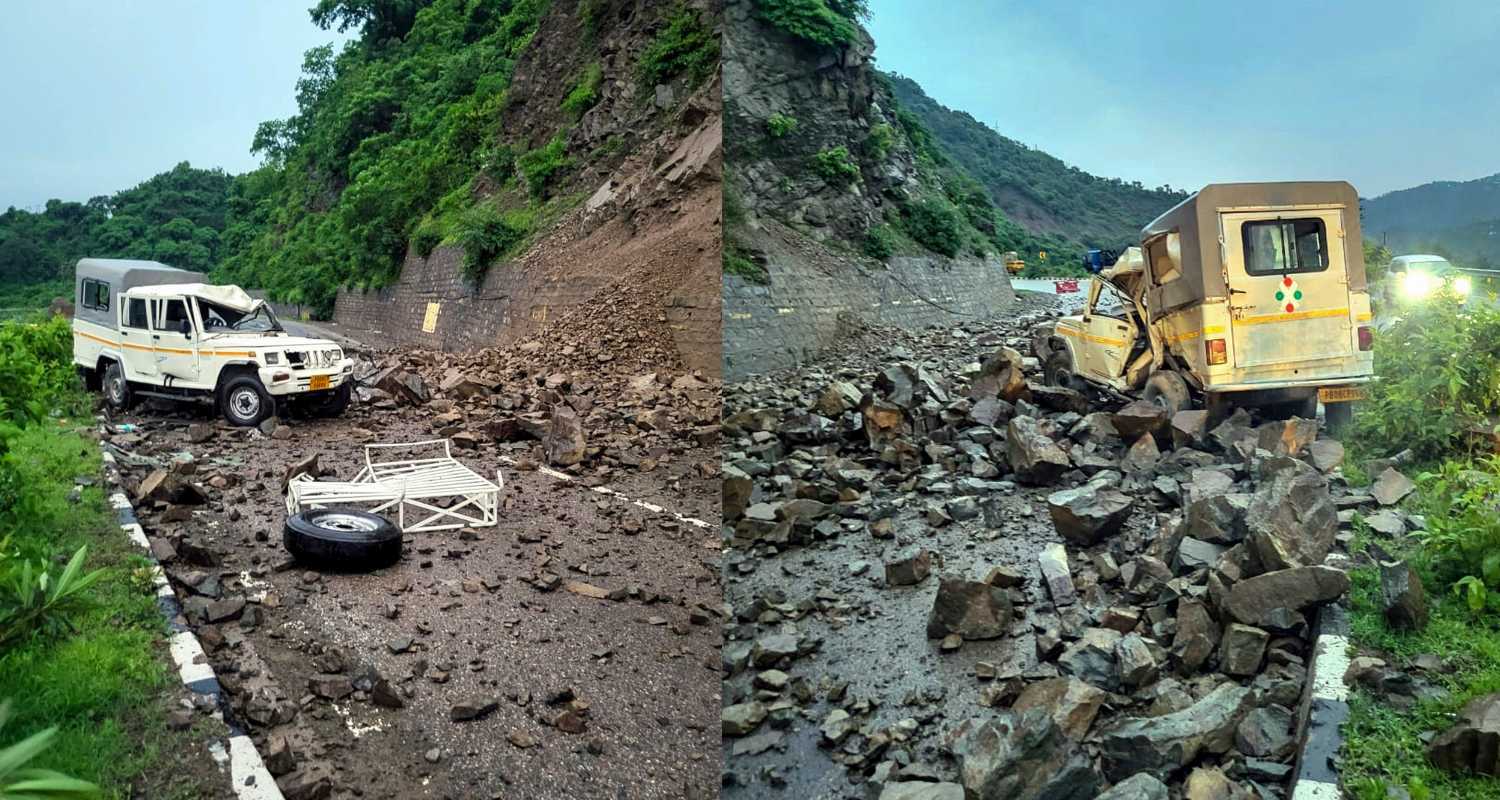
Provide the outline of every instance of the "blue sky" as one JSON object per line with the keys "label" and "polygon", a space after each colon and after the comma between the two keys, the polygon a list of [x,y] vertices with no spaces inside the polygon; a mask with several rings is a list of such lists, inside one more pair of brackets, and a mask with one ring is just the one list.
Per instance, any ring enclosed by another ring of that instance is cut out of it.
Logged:
{"label": "blue sky", "polygon": [[872,17],[866,24],[876,41],[878,66],[913,78],[937,101],[970,114],[1004,134],[1095,174],[1191,189],[1212,181],[1346,178],[1366,197],[1434,180],[1466,180],[1500,172],[1500,7],[1491,0],[1432,2],[1184,2],[1083,0],[1068,3],[871,0]]}
{"label": "blue sky", "polygon": [[79,201],[127,188],[186,159],[198,167],[220,167],[237,174],[259,165],[248,149],[256,126],[263,120],[288,116],[295,111],[294,86],[306,49],[346,38],[313,25],[307,13],[315,0],[160,0],[121,2],[90,0],[6,0],[0,29],[0,110],[0,211],[10,206],[33,208],[54,197]]}

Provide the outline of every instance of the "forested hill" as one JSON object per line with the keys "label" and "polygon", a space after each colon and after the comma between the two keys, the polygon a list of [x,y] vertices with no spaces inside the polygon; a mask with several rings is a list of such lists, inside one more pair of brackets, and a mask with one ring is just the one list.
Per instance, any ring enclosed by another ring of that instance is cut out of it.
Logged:
{"label": "forested hill", "polygon": [[1395,253],[1435,252],[1475,266],[1500,266],[1500,174],[1468,181],[1438,181],[1392,192],[1362,201],[1362,228],[1365,237],[1385,242]]}
{"label": "forested hill", "polygon": [[220,170],[195,169],[185,162],[130,189],[80,202],[50,200],[39,213],[12,208],[0,215],[0,305],[43,305],[56,295],[68,296],[73,266],[80,257],[91,256],[154,259],[192,270],[207,271],[216,265],[224,250],[222,236],[228,216],[230,187],[235,180]]}
{"label": "forested hill", "polygon": [[1149,190],[1137,182],[1094,176],[1040,150],[1033,149],[997,133],[967,113],[950,109],[933,100],[911,79],[895,74],[884,74],[901,107],[915,115],[937,140],[945,154],[986,189],[1002,213],[1037,234],[1052,234],[1093,247],[1117,247],[1137,242],[1141,227],[1186,197],[1186,193],[1165,186]]}
{"label": "forested hill", "polygon": [[[492,263],[517,253],[581,200],[591,184],[655,133],[625,124],[653,102],[679,102],[717,71],[719,44],[703,2],[654,3],[637,0],[319,0],[310,13],[314,24],[357,34],[344,48],[320,47],[307,51],[295,90],[298,113],[245,132],[247,146],[264,158],[263,167],[238,177],[192,169],[185,164],[130,191],[82,204],[53,201],[41,215],[13,210],[0,218],[0,307],[23,286],[35,295],[40,280],[66,281],[78,256],[146,256],[191,269],[212,269],[218,279],[269,290],[272,296],[329,313],[339,286],[380,286],[395,280],[409,248],[424,256],[443,244],[463,249],[466,271],[477,280]],[[548,39],[537,37],[545,19]]]}

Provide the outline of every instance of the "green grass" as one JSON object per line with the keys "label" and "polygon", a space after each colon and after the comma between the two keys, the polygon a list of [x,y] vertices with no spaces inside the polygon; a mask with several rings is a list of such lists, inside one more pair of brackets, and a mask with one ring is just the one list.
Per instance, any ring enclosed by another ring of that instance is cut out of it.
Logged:
{"label": "green grass", "polygon": [[[1370,565],[1351,571],[1351,637],[1358,654],[1380,656],[1395,668],[1405,668],[1417,654],[1435,654],[1455,670],[1450,674],[1421,676],[1451,692],[1445,699],[1421,702],[1409,712],[1400,712],[1361,689],[1355,689],[1351,701],[1351,716],[1343,731],[1345,740],[1342,776],[1346,786],[1358,788],[1358,796],[1375,795],[1371,788],[1378,781],[1410,789],[1425,786],[1434,798],[1468,798],[1500,800],[1500,781],[1490,778],[1451,775],[1428,764],[1421,736],[1424,732],[1445,730],[1451,723],[1451,716],[1472,698],[1500,690],[1500,618],[1492,613],[1476,617],[1432,575],[1414,549],[1383,540],[1379,546],[1393,555],[1410,557],[1424,579],[1431,616],[1428,626],[1420,632],[1400,632],[1389,629],[1383,620],[1378,570]],[[1354,549],[1363,549],[1371,541],[1368,532],[1360,531]]]}
{"label": "green grass", "polygon": [[600,88],[602,83],[602,67],[597,61],[588,65],[575,82],[573,87],[561,103],[561,107],[572,115],[575,121],[598,101]]}
{"label": "green grass", "polygon": [[667,18],[667,24],[653,39],[641,54],[637,67],[639,80],[642,85],[648,87],[664,83],[681,74],[688,74],[695,84],[701,81],[718,69],[720,49],[719,39],[700,17],[698,12],[680,4]]}

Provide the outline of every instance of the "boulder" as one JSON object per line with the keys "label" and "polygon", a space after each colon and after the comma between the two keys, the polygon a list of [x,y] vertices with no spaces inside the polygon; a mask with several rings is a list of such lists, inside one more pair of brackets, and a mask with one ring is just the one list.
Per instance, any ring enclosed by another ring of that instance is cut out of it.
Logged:
{"label": "boulder", "polygon": [[958,577],[942,577],[927,625],[928,638],[941,639],[953,633],[967,640],[990,639],[1002,637],[1012,620],[1013,610],[1009,595],[1005,590],[980,581],[973,581]]}
{"label": "boulder", "polygon": [[1075,588],[1071,578],[1071,573],[1065,547],[1061,544],[1053,544],[1043,549],[1038,557],[1043,579],[1055,604],[1059,606],[1069,605],[1077,599]]}
{"label": "boulder", "polygon": [[1418,630],[1425,627],[1428,620],[1428,611],[1423,584],[1419,575],[1404,560],[1380,563],[1380,574],[1384,613],[1387,623],[1393,628],[1400,630]]}
{"label": "boulder", "polygon": [[1031,400],[1039,406],[1050,411],[1059,412],[1071,412],[1079,414],[1087,414],[1090,410],[1089,400],[1080,392],[1072,388],[1032,385],[1027,388],[1031,395]]}
{"label": "boulder", "polygon": [[871,448],[878,451],[888,443],[909,436],[911,429],[904,410],[900,406],[872,397],[866,397],[860,408],[864,432]]}
{"label": "boulder", "polygon": [[1002,711],[991,717],[970,719],[960,723],[949,736],[949,749],[958,760],[961,778],[968,800],[1081,800],[1097,796],[1101,781],[1090,760],[1078,744],[1067,739],[1046,710],[1037,708],[1026,712]]}
{"label": "boulder", "polygon": [[1102,731],[1099,736],[1099,747],[1104,760],[1106,774],[1113,779],[1123,779],[1140,771],[1147,771],[1161,779],[1193,763],[1200,753],[1224,754],[1233,746],[1236,727],[1255,702],[1252,691],[1233,683],[1224,683],[1186,709],[1154,717],[1125,719]]}
{"label": "boulder", "polygon": [[901,554],[885,563],[885,576],[888,586],[903,586],[914,585],[924,580],[930,572],[931,558],[929,551],[919,548]]}
{"label": "boulder", "polygon": [[1002,348],[999,352],[983,361],[979,374],[971,381],[969,395],[973,400],[992,399],[1001,399],[1009,403],[1015,403],[1018,399],[1030,399],[1030,392],[1025,380],[1021,355],[1011,348]]}
{"label": "boulder", "polygon": [[1131,402],[1114,413],[1111,421],[1121,437],[1127,441],[1136,441],[1144,434],[1156,435],[1164,431],[1170,419],[1170,412],[1164,407],[1153,402],[1141,400]]}
{"label": "boulder", "polygon": [[858,408],[863,398],[863,393],[857,387],[850,383],[842,381],[835,381],[827,386],[820,396],[815,406],[815,410],[820,414],[827,417],[835,418],[850,410]]}
{"label": "boulder", "polygon": [[1141,772],[1117,783],[1104,793],[1099,795],[1095,800],[1169,800],[1169,788],[1152,774]]}
{"label": "boulder", "polygon": [[1375,479],[1371,487],[1371,493],[1379,504],[1383,506],[1389,506],[1397,504],[1416,488],[1415,483],[1393,467],[1386,467]]}
{"label": "boulder", "polygon": [[1085,485],[1080,487],[1052,493],[1047,499],[1049,513],[1058,532],[1065,540],[1077,546],[1090,546],[1117,533],[1132,513],[1134,504],[1131,497],[1117,490]]}
{"label": "boulder", "polygon": [[1186,504],[1183,530],[1186,535],[1200,540],[1220,544],[1231,545],[1245,539],[1246,515],[1252,499],[1251,494],[1233,493],[1196,499]]}
{"label": "boulder", "polygon": [[1269,451],[1274,455],[1295,457],[1302,453],[1316,438],[1317,430],[1317,421],[1294,417],[1287,420],[1266,423],[1256,428],[1256,445],[1258,449]]}
{"label": "boulder", "polygon": [[747,702],[724,707],[721,712],[721,735],[732,737],[745,736],[757,728],[766,717],[768,712],[765,706],[759,702]]}
{"label": "boulder", "polygon": [[1201,447],[1204,443],[1207,431],[1208,414],[1207,410],[1182,410],[1172,416],[1170,422],[1170,430],[1173,447],[1177,448],[1188,447]]}
{"label": "boulder", "polygon": [[1308,446],[1308,458],[1315,468],[1324,473],[1328,473],[1342,464],[1345,454],[1344,446],[1340,442],[1331,439],[1317,440]]}
{"label": "boulder", "polygon": [[1127,688],[1136,689],[1155,681],[1159,673],[1158,665],[1155,656],[1143,637],[1135,633],[1128,633],[1120,639],[1116,646],[1117,673],[1121,684]]}
{"label": "boulder", "polygon": [[948,782],[934,782],[913,780],[886,784],[877,800],[965,800],[964,787],[960,784]]}
{"label": "boulder", "polygon": [[1026,416],[1016,416],[1007,424],[1007,455],[1010,466],[1018,482],[1030,485],[1043,485],[1053,482],[1072,466],[1068,456],[1052,439],[1042,432],[1036,420]]}
{"label": "boulder", "polygon": [[723,519],[727,521],[739,518],[749,506],[753,491],[753,482],[750,476],[735,466],[727,464],[722,467],[721,482]]}
{"label": "boulder", "polygon": [[1241,753],[1251,757],[1270,758],[1280,758],[1290,750],[1293,743],[1292,732],[1294,716],[1290,710],[1277,704],[1255,708],[1246,713],[1236,727],[1235,746]]}
{"label": "boulder", "polygon": [[1237,582],[1229,590],[1224,602],[1224,611],[1236,621],[1261,627],[1279,628],[1288,615],[1283,612],[1298,612],[1310,606],[1331,601],[1343,595],[1349,589],[1349,577],[1337,568],[1318,565],[1291,568],[1269,572]]}
{"label": "boulder", "polygon": [[1201,601],[1184,599],[1179,601],[1176,622],[1176,633],[1172,643],[1172,653],[1178,660],[1184,672],[1193,673],[1201,669],[1218,646],[1220,639],[1220,629]]}
{"label": "boulder", "polygon": [[1119,686],[1119,674],[1117,658],[1118,647],[1123,637],[1119,632],[1111,629],[1094,627],[1085,629],[1081,637],[1066,647],[1058,660],[1058,669],[1062,672],[1101,688],[1112,691]]}
{"label": "boulder", "polygon": [[375,387],[385,392],[399,403],[410,405],[424,405],[430,398],[430,393],[425,383],[419,375],[409,372],[398,366],[389,368],[377,374],[371,382]]}
{"label": "boulder", "polygon": [[570,466],[582,462],[586,454],[586,441],[581,421],[577,413],[569,406],[559,402],[553,407],[550,427],[543,445],[547,461],[554,466]]}
{"label": "boulder", "polygon": [[1338,528],[1337,510],[1328,491],[1327,479],[1304,462],[1287,457],[1268,459],[1260,469],[1261,482],[1246,511],[1245,522],[1249,543],[1267,571],[1322,564],[1333,544]]}
{"label": "boulder", "polygon": [[1161,453],[1156,443],[1155,437],[1149,434],[1142,434],[1127,451],[1120,464],[1121,469],[1127,473],[1146,473],[1154,469],[1161,457]]}
{"label": "boulder", "polygon": [[1227,674],[1236,677],[1251,677],[1259,672],[1269,638],[1269,634],[1262,629],[1237,623],[1231,623],[1224,631],[1220,648],[1220,669]]}
{"label": "boulder", "polygon": [[1082,740],[1096,716],[1107,694],[1094,686],[1072,677],[1059,677],[1038,681],[1027,686],[1013,704],[1011,710],[1019,714],[1035,708],[1049,712],[1060,731],[1071,740]]}
{"label": "boulder", "polygon": [[1427,749],[1428,759],[1437,767],[1456,773],[1468,772],[1493,776],[1500,775],[1500,692],[1479,697],[1469,702],[1462,710],[1456,723],[1433,739]]}

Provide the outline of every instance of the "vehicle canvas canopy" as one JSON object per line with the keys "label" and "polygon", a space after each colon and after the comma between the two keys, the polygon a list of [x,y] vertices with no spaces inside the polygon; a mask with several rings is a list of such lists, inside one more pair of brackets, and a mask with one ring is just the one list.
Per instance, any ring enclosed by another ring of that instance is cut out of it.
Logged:
{"label": "vehicle canvas canopy", "polygon": [[1351,184],[1342,181],[1208,184],[1144,227],[1141,234],[1151,285],[1146,297],[1154,315],[1211,299],[1224,300],[1227,296],[1225,252],[1220,243],[1222,214],[1234,212],[1288,212],[1277,216],[1294,217],[1297,208],[1342,206],[1343,241],[1351,243],[1343,259],[1349,291],[1364,291],[1365,279],[1357,193]]}
{"label": "vehicle canvas canopy", "polygon": [[75,319],[113,328],[117,323],[118,298],[123,293],[140,287],[168,284],[195,284],[208,279],[205,274],[174,268],[156,261],[121,259],[84,258],[77,262],[75,280]]}

